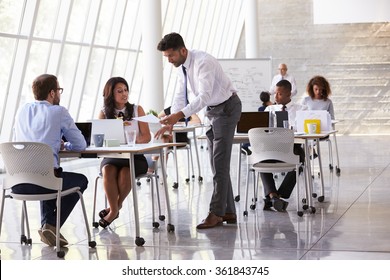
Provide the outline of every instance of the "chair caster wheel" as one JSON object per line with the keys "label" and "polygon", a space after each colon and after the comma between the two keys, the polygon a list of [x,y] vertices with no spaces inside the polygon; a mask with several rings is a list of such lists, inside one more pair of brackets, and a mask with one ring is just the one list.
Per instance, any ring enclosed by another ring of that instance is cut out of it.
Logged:
{"label": "chair caster wheel", "polygon": [[93,222],[92,225],[94,228],[98,228],[99,226],[98,222]]}
{"label": "chair caster wheel", "polygon": [[136,237],[135,242],[136,245],[138,246],[142,246],[146,243],[145,242],[144,238],[140,237]]}
{"label": "chair caster wheel", "polygon": [[60,258],[64,258],[65,254],[65,252],[63,251],[58,251],[57,253],[57,257]]}
{"label": "chair caster wheel", "polygon": [[301,217],[303,216],[303,212],[302,211],[298,211],[297,214],[300,218]]}
{"label": "chair caster wheel", "polygon": [[313,198],[316,198],[317,196],[316,192],[315,194],[314,192],[312,195]]}
{"label": "chair caster wheel", "polygon": [[165,215],[159,215],[159,219],[160,221],[164,221],[165,219]]}
{"label": "chair caster wheel", "polygon": [[159,228],[160,224],[157,222],[153,222],[152,224],[154,228]]}
{"label": "chair caster wheel", "polygon": [[318,198],[318,202],[323,202],[324,200],[324,196],[319,196]]}
{"label": "chair caster wheel", "polygon": [[241,201],[240,200],[240,195],[238,195],[233,199],[237,202]]}
{"label": "chair caster wheel", "polygon": [[25,235],[21,235],[20,240],[20,244],[27,244],[27,237]]}
{"label": "chair caster wheel", "polygon": [[173,188],[176,189],[178,188],[178,183],[176,181],[173,185]]}
{"label": "chair caster wheel", "polygon": [[188,178],[185,179],[186,183],[189,183],[190,179]]}
{"label": "chair caster wheel", "polygon": [[304,204],[306,203],[306,199],[304,197],[302,200],[303,205]]}
{"label": "chair caster wheel", "polygon": [[253,210],[257,209],[256,208],[256,205],[250,205],[250,209]]}
{"label": "chair caster wheel", "polygon": [[199,176],[198,179],[199,182],[202,182],[203,181],[203,177],[201,176]]}
{"label": "chair caster wheel", "polygon": [[170,232],[174,232],[175,230],[175,229],[174,225],[170,224],[168,224],[167,227],[167,231]]}
{"label": "chair caster wheel", "polygon": [[302,209],[305,210],[307,210],[309,208],[308,205],[304,204],[306,205],[303,205]]}
{"label": "chair caster wheel", "polygon": [[96,242],[95,241],[91,241],[87,244],[89,244],[89,247],[94,248],[96,247]]}
{"label": "chair caster wheel", "polygon": [[313,214],[316,212],[316,208],[312,206],[310,208],[310,213]]}
{"label": "chair caster wheel", "polygon": [[248,216],[248,211],[244,211],[243,214],[244,216]]}

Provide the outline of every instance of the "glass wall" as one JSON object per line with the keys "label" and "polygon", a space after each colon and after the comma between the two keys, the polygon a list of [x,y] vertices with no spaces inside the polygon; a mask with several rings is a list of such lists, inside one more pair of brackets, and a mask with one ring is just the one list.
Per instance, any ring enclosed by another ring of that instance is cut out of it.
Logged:
{"label": "glass wall", "polygon": [[[124,76],[129,84],[130,98],[131,102],[138,103],[142,94],[142,27],[141,0],[26,0],[22,1],[0,0],[0,122],[1,128],[0,141],[9,141],[12,137],[12,130],[15,114],[20,105],[33,100],[31,85],[35,77],[43,73],[50,73],[56,75],[64,92],[61,97],[61,104],[67,108],[76,121],[82,121],[96,117],[102,105],[102,89],[110,76]],[[219,58],[234,58],[243,27],[243,0],[162,0],[162,36],[173,31],[182,34],[188,48],[202,49]],[[166,105],[171,103],[176,83],[176,77],[171,65],[164,59],[164,96]]]}

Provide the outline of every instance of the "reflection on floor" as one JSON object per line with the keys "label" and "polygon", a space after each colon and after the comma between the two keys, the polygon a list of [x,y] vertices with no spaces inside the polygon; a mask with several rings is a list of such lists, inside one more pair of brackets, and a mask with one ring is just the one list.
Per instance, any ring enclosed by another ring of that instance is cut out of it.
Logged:
{"label": "reflection on floor", "polygon": [[[237,225],[226,225],[207,230],[196,230],[196,225],[206,217],[212,189],[212,181],[206,148],[199,148],[200,154],[202,184],[195,180],[186,183],[186,152],[179,152],[179,188],[174,190],[171,186],[175,179],[173,160],[168,159],[168,169],[169,195],[175,232],[167,232],[167,221],[159,221],[160,226],[157,230],[152,227],[151,196],[149,184],[143,179],[137,188],[140,213],[141,235],[146,241],[143,247],[136,246],[132,195],[127,200],[120,216],[108,229],[92,228],[92,218],[89,216],[93,237],[97,243],[95,250],[88,247],[79,204],[61,230],[70,243],[66,251],[65,259],[80,260],[209,260],[314,260],[318,259],[369,260],[390,259],[390,206],[390,192],[388,184],[390,180],[390,151],[388,147],[390,136],[338,136],[341,175],[337,176],[335,171],[331,172],[328,167],[328,145],[321,146],[324,165],[325,201],[321,203],[315,200],[316,214],[305,213],[302,218],[296,215],[295,197],[291,197],[288,211],[284,213],[262,210],[262,202],[258,201],[255,210],[249,209],[247,218],[243,216],[244,206],[246,174],[245,156],[242,154],[240,200],[236,204],[238,219]],[[32,241],[32,246],[20,245],[20,214],[21,208],[18,202],[6,201],[5,214],[0,241],[1,260],[57,259],[54,249],[46,246],[40,241],[37,231],[39,224],[39,210],[38,203],[29,203],[29,213]],[[93,183],[98,172],[98,159],[83,159],[63,162],[64,170],[72,170],[86,174],[90,182],[89,189],[84,193],[88,215],[92,214]],[[233,148],[231,175],[235,192],[237,195],[237,164],[238,148]],[[100,185],[98,196],[98,211],[104,207],[103,191]],[[314,182],[317,190],[320,182],[316,174]],[[162,203],[163,213],[166,207]]]}

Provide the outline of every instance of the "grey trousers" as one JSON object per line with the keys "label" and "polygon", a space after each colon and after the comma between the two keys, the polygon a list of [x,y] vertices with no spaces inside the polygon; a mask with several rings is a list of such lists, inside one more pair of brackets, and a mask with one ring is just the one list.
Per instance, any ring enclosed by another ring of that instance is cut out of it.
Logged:
{"label": "grey trousers", "polygon": [[222,216],[226,213],[236,213],[235,205],[230,174],[230,170],[231,154],[235,129],[236,126],[241,114],[242,106],[241,101],[237,95],[233,94],[228,100],[218,106],[208,107],[207,108],[206,116],[209,118],[211,127],[206,133],[208,141],[208,146],[211,166],[213,174],[213,183],[214,189],[211,199],[209,211],[218,216]]}

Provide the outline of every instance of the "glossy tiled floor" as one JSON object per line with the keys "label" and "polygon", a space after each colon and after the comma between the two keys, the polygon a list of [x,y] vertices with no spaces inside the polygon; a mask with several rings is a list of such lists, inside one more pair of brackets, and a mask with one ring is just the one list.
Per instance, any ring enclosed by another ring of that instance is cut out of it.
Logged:
{"label": "glossy tiled floor", "polygon": [[[236,203],[238,218],[238,225],[227,225],[207,230],[196,230],[196,225],[206,217],[212,189],[210,168],[206,149],[200,149],[202,184],[195,181],[185,184],[186,170],[185,152],[179,153],[180,171],[180,184],[178,190],[171,187],[175,173],[171,158],[168,162],[168,170],[169,194],[175,231],[171,233],[167,232],[166,221],[160,222],[159,229],[153,229],[151,211],[150,188],[146,180],[137,188],[139,201],[141,228],[141,235],[146,241],[143,247],[136,247],[135,240],[134,216],[132,209],[132,196],[128,199],[117,220],[112,224],[110,229],[91,229],[98,246],[94,249],[89,249],[79,204],[61,231],[70,243],[66,252],[65,259],[80,260],[172,260],[315,260],[319,259],[328,260],[390,260],[390,192],[389,188],[390,174],[390,151],[388,147],[390,136],[338,136],[341,176],[329,171],[328,166],[327,145],[322,145],[325,187],[325,201],[321,203],[315,200],[316,214],[305,213],[302,218],[296,215],[295,197],[291,198],[287,214],[262,210],[261,203],[244,218],[244,192],[246,165],[242,164],[241,200]],[[29,246],[20,244],[20,206],[18,202],[7,201],[0,243],[1,260],[57,259],[54,250],[40,242],[37,230],[39,226],[39,212],[38,203],[29,203],[30,223],[33,244]],[[83,159],[63,163],[63,168],[86,174],[91,182],[89,188],[84,195],[91,225],[93,185],[98,168],[98,159]],[[236,194],[237,149],[235,147],[232,162],[232,178]],[[99,209],[103,208],[103,191],[99,195]],[[314,183],[318,187],[319,181],[317,176]]]}

